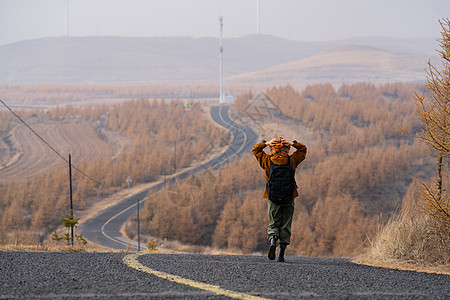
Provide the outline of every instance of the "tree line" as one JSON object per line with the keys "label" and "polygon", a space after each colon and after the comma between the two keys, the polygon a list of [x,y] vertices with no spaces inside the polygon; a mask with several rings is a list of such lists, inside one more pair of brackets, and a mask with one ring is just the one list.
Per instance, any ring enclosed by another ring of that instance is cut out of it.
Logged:
{"label": "tree line", "polygon": [[[2,99],[15,106],[49,107],[65,105],[83,104],[94,105],[97,101],[101,106],[102,100],[133,99],[145,98],[150,99],[189,99],[193,100],[200,99],[216,99],[218,96],[218,86],[214,84],[184,85],[151,84],[145,85],[115,85],[65,84],[14,85],[0,84],[0,92]],[[234,85],[228,87],[230,93],[237,94],[241,94],[248,90],[248,86]]]}

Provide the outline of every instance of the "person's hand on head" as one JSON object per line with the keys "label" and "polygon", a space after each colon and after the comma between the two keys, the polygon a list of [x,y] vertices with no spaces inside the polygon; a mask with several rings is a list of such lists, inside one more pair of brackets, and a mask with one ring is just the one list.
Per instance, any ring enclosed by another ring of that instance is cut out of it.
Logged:
{"label": "person's hand on head", "polygon": [[269,142],[266,142],[266,145],[271,146],[275,145],[276,143],[276,138],[271,139]]}
{"label": "person's hand on head", "polygon": [[290,142],[284,138],[283,139],[282,137],[281,142],[283,145],[287,145],[292,146],[293,144],[294,143]]}

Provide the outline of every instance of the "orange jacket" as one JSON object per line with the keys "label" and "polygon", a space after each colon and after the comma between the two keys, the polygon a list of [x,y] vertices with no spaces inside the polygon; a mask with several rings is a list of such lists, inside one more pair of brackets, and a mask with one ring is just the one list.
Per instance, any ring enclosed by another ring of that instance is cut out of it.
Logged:
{"label": "orange jacket", "polygon": [[[287,156],[282,157],[278,156],[274,156],[266,154],[263,150],[266,146],[266,141],[261,142],[253,147],[252,152],[258,161],[260,165],[264,170],[266,179],[268,182],[270,167],[272,164],[281,165],[285,165],[288,160]],[[293,146],[296,150],[290,157],[290,164],[294,171],[295,172],[297,165],[305,159],[307,151],[307,147],[303,144],[297,141],[293,141]],[[293,198],[295,198],[299,195],[297,189],[295,189],[293,194]],[[267,188],[265,188],[263,197],[268,198]]]}

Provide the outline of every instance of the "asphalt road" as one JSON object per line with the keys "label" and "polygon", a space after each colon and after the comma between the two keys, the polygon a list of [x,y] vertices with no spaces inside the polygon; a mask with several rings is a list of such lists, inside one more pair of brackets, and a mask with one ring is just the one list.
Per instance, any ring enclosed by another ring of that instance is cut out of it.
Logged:
{"label": "asphalt road", "polygon": [[[117,249],[125,249],[129,247],[137,250],[138,242],[129,240],[120,234],[120,229],[123,223],[131,216],[136,213],[137,202],[139,201],[141,209],[144,205],[143,204],[148,193],[148,189],[138,194],[132,195],[116,205],[106,210],[97,216],[87,221],[80,226],[80,230],[85,238],[89,240],[110,248]],[[237,157],[241,156],[245,153],[249,153],[256,142],[257,135],[250,129],[235,123],[230,119],[228,114],[229,106],[213,106],[211,109],[211,115],[214,121],[230,131],[233,136],[232,142],[226,151],[219,156],[192,170],[181,173],[177,177],[181,179],[192,173],[201,172],[211,168],[215,169],[228,163]],[[163,182],[152,188],[152,190],[157,191],[163,187]],[[145,244],[141,244],[141,248],[145,250]]]}
{"label": "asphalt road", "polygon": [[353,264],[345,259],[288,257],[284,264],[268,260],[265,256],[256,256],[156,254],[97,253],[0,252],[0,299],[228,299],[232,298],[247,299],[450,299],[450,276],[377,268]]}

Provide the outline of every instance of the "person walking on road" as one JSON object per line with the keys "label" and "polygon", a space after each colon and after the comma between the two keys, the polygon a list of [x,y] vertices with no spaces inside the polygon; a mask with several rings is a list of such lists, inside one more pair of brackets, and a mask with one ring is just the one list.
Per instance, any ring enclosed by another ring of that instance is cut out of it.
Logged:
{"label": "person walking on road", "polygon": [[[268,198],[268,216],[269,224],[267,229],[268,239],[270,243],[268,254],[269,260],[274,260],[276,255],[277,240],[280,248],[277,261],[281,262],[285,261],[284,256],[286,247],[290,244],[292,218],[294,211],[294,200],[298,195],[297,187],[294,176],[297,166],[306,158],[307,148],[304,144],[296,141],[290,142],[282,137],[277,137],[268,142],[262,141],[253,147],[252,152],[255,157],[264,171],[267,183],[265,188],[263,198]],[[275,184],[277,174],[291,174],[293,183],[288,183]],[[297,150],[291,155],[289,155],[290,147],[292,146]],[[263,149],[269,145],[270,155],[266,154]],[[286,196],[280,196],[276,193],[284,194]],[[276,186],[282,186],[277,190]]]}

